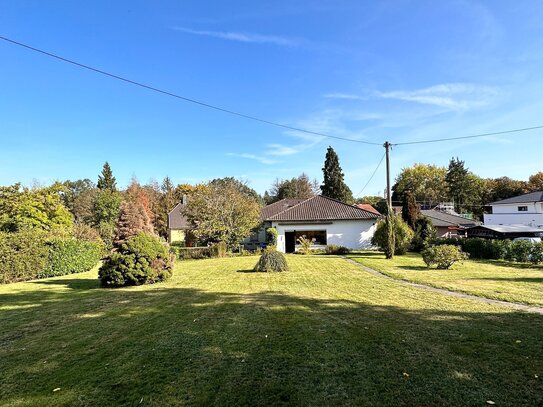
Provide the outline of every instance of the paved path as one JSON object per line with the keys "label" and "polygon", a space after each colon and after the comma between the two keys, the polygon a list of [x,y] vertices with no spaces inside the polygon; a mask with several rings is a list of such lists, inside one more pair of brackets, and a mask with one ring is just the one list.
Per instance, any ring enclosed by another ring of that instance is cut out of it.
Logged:
{"label": "paved path", "polygon": [[448,296],[472,300],[488,304],[503,306],[519,310],[543,315],[543,307],[536,306],[498,300],[477,296],[455,291],[451,291],[446,289],[438,288],[422,284],[410,282],[405,280],[397,279],[389,276],[378,271],[363,265],[349,258],[343,257],[349,262],[356,265],[363,270],[375,276],[394,281],[400,284],[443,294]]}

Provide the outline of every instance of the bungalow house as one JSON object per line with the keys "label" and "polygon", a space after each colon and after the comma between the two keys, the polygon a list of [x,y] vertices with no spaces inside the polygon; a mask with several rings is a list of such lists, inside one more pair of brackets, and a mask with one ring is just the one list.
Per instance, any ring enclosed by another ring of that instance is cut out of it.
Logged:
{"label": "bungalow house", "polygon": [[437,210],[433,209],[429,210],[421,210],[422,215],[423,215],[429,219],[436,230],[436,234],[438,238],[448,238],[457,236],[465,230],[480,224],[479,222],[456,215],[451,214]]}
{"label": "bungalow house", "polygon": [[183,210],[187,203],[185,196],[182,201],[173,208],[168,214],[168,241],[170,244],[176,242],[186,242],[187,232],[192,228],[187,218],[183,215]]}
{"label": "bungalow house", "polygon": [[309,239],[314,239],[314,248],[323,248],[327,245],[332,244],[343,246],[353,249],[363,249],[372,247],[371,242],[379,215],[374,212],[354,206],[326,197],[318,195],[304,200],[283,200],[267,206],[262,211],[263,229],[270,226],[276,228],[278,234],[277,249],[282,252],[292,253],[299,248],[298,239],[303,236]]}
{"label": "bungalow house", "polygon": [[491,210],[491,214],[484,214],[484,225],[524,225],[539,228],[543,228],[543,191],[538,191],[490,203]]}

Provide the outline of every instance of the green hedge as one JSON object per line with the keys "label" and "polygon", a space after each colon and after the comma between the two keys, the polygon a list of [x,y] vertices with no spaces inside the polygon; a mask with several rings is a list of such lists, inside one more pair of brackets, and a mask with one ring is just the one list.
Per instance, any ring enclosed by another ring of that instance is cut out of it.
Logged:
{"label": "green hedge", "polygon": [[0,283],[4,284],[52,276],[64,275],[79,272],[88,271],[97,264],[100,259],[103,248],[99,242],[92,242],[80,240],[73,238],[50,238],[44,231],[33,229],[10,233],[0,232]]}
{"label": "green hedge", "polygon": [[0,283],[5,284],[37,278],[38,273],[47,267],[48,249],[45,243],[46,239],[46,233],[36,230],[24,230],[24,231],[8,233],[0,232]]}
{"label": "green hedge", "polygon": [[176,257],[179,260],[201,259],[210,258],[222,257],[226,256],[226,245],[223,243],[219,243],[211,246],[199,247],[187,247],[171,246],[170,250]]}
{"label": "green hedge", "polygon": [[49,249],[47,266],[42,272],[38,273],[38,278],[44,278],[54,276],[58,276],[88,271],[94,267],[99,262],[102,252],[102,246],[96,242],[85,241],[73,239],[55,239],[48,242]]}
{"label": "green hedge", "polygon": [[469,253],[471,259],[483,259],[504,260],[538,264],[543,262],[543,243],[535,243],[525,240],[520,240],[514,241],[506,239],[502,240],[496,239],[470,238],[464,239],[439,239],[434,242],[435,245],[452,245],[459,246],[464,252]]}

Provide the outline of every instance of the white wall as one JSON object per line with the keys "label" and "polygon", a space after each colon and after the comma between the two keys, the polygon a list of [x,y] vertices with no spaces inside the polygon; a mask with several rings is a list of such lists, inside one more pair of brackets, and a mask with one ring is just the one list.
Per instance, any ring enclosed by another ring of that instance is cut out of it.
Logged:
{"label": "white wall", "polygon": [[[539,203],[525,203],[515,204],[493,205],[492,208],[492,214],[484,214],[484,225],[526,225],[536,227],[543,227],[543,204],[538,202]],[[528,211],[518,211],[518,206],[527,206]]]}
{"label": "white wall", "polygon": [[327,244],[333,244],[347,247],[351,249],[368,249],[372,247],[371,242],[375,229],[376,220],[337,220],[326,224],[278,224],[281,222],[273,222],[272,226],[276,227],[278,234],[278,240],[277,249],[282,252],[285,252],[285,232],[300,231],[311,231],[326,230],[327,234]]}

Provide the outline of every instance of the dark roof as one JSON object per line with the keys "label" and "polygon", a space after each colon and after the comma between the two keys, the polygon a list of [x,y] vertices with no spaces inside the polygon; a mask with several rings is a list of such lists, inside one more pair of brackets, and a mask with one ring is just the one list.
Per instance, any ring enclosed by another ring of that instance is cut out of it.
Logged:
{"label": "dark roof", "polygon": [[292,199],[286,198],[271,204],[264,207],[261,212],[261,217],[263,221],[301,202],[306,199]]}
{"label": "dark roof", "polygon": [[168,229],[190,229],[191,226],[187,218],[183,215],[182,210],[186,205],[181,202],[174,207],[168,214]]}
{"label": "dark roof", "polygon": [[369,220],[379,218],[379,215],[368,211],[321,195],[318,195],[302,201],[301,202],[265,219],[269,221],[307,221],[330,220],[350,220],[365,219]]}
{"label": "dark roof", "polygon": [[381,213],[370,204],[357,204],[356,207],[366,210],[375,214],[381,216]]}
{"label": "dark roof", "polygon": [[459,216],[450,214],[443,212],[435,210],[422,210],[421,213],[430,219],[432,223],[435,227],[447,227],[451,226],[464,227],[471,227],[479,225],[481,223],[476,221]]}
{"label": "dark roof", "polygon": [[543,191],[537,191],[518,196],[509,198],[491,203],[489,205],[512,204],[522,203],[543,202]]}

